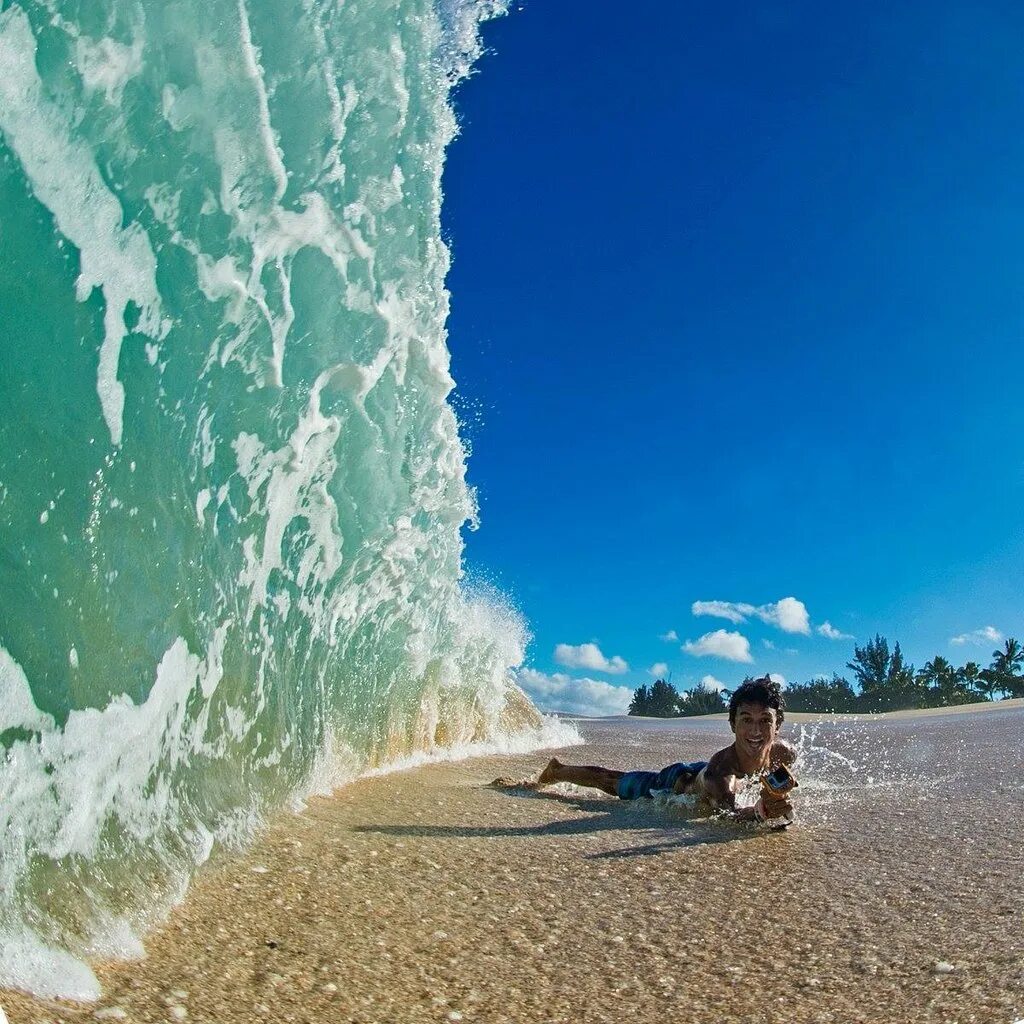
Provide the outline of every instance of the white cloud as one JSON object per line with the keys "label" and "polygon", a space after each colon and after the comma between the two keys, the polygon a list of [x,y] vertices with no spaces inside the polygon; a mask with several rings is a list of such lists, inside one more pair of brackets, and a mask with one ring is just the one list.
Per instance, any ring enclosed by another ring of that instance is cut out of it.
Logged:
{"label": "white cloud", "polygon": [[781,689],[785,688],[787,683],[786,678],[779,673],[769,673],[769,678],[773,680]]}
{"label": "white cloud", "polygon": [[691,611],[694,616],[708,616],[724,618],[736,624],[745,622],[748,616],[754,613],[756,607],[749,604],[719,601],[694,601],[691,607]]}
{"label": "white cloud", "polygon": [[776,650],[776,645],[770,640],[766,638],[761,641],[764,647],[769,650]]}
{"label": "white cloud", "polygon": [[967,644],[981,646],[992,643],[1000,643],[1004,638],[1004,634],[992,626],[987,626],[950,638],[950,644],[959,646]]}
{"label": "white cloud", "polygon": [[803,633],[805,636],[811,632],[811,618],[807,611],[807,605],[793,597],[783,597],[781,601],[776,601],[774,606],[767,604],[758,609],[757,613],[759,618],[778,627],[784,633]]}
{"label": "white cloud", "polygon": [[854,639],[853,635],[844,633],[832,626],[827,620],[816,628],[816,632],[820,635],[828,639],[835,640],[845,640]]}
{"label": "white cloud", "polygon": [[749,663],[754,660],[750,652],[749,640],[740,633],[720,629],[705,634],[695,641],[688,641],[681,646],[683,651],[695,656],[716,656],[732,661]]}
{"label": "white cloud", "polygon": [[655,678],[663,678],[669,673],[669,667],[667,663],[659,662],[654,664],[647,670],[649,675]]}
{"label": "white cloud", "polygon": [[694,616],[710,616],[724,618],[736,624],[744,622],[750,617],[755,617],[788,633],[811,634],[808,610],[803,602],[793,597],[785,597],[774,603],[757,606],[746,603],[719,601],[695,601],[690,608]]}
{"label": "white cloud", "polygon": [[712,675],[709,674],[702,677],[700,684],[707,689],[718,691],[720,691],[726,688],[726,684],[716,678]]}
{"label": "white cloud", "polygon": [[811,631],[808,611],[803,602],[793,597],[786,597],[773,604],[764,605],[755,610],[754,614],[768,624],[775,625],[784,632],[808,635]]}
{"label": "white cloud", "polygon": [[558,711],[571,714],[590,716],[622,715],[626,713],[633,696],[632,688],[613,685],[604,681],[588,678],[577,679],[562,673],[549,675],[529,668],[522,668],[517,671],[517,681],[520,686],[541,710],[549,712]]}
{"label": "white cloud", "polygon": [[659,639],[665,642],[678,642],[679,638],[677,632],[673,629],[659,636]]}
{"label": "white cloud", "polygon": [[613,674],[621,674],[627,672],[629,667],[626,661],[617,655],[607,659],[595,643],[585,643],[578,646],[559,644],[555,647],[554,657],[557,662],[568,667],[586,669]]}

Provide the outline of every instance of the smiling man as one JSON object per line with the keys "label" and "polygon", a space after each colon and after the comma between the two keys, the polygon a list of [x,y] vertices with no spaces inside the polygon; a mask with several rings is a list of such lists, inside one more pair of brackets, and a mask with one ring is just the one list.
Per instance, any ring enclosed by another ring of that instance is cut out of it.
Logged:
{"label": "smiling man", "polygon": [[695,794],[717,809],[732,813],[738,820],[759,821],[792,816],[792,807],[788,797],[761,796],[754,806],[736,808],[736,794],[744,778],[763,775],[796,760],[796,750],[777,736],[784,719],[784,703],[778,684],[767,677],[745,681],[732,695],[729,704],[729,723],[735,737],[733,744],[715,753],[708,762],[674,763],[658,772],[640,771],[623,772],[598,766],[572,766],[552,758],[535,783],[536,788],[561,782],[596,788],[622,799],[650,797],[653,790],[670,790],[675,794]]}

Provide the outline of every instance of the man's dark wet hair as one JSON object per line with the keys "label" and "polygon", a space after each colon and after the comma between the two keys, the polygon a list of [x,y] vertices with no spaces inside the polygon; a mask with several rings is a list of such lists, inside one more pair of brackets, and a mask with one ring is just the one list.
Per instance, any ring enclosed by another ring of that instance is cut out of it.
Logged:
{"label": "man's dark wet hair", "polygon": [[781,725],[784,719],[784,709],[785,703],[779,685],[768,676],[755,679],[747,679],[732,693],[729,702],[729,724],[734,724],[738,706],[742,703],[750,703],[757,704],[776,710],[777,724]]}

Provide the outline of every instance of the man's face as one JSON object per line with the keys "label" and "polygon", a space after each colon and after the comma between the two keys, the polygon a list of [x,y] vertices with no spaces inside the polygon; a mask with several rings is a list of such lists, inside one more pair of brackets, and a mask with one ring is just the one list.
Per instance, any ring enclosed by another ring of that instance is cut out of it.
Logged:
{"label": "man's face", "polygon": [[775,709],[760,704],[744,702],[738,705],[733,726],[737,747],[750,759],[759,760],[766,756],[776,736],[778,729]]}

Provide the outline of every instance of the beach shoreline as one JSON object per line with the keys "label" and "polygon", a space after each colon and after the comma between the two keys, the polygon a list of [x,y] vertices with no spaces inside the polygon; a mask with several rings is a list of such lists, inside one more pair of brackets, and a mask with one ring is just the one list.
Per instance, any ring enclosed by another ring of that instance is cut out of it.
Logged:
{"label": "beach shoreline", "polygon": [[[824,721],[808,732],[794,715],[790,731],[805,746],[804,795],[799,826],[779,836],[642,802],[633,804],[575,790],[549,796],[488,788],[495,775],[532,776],[554,751],[435,764],[352,783],[328,797],[312,797],[302,813],[277,815],[254,846],[201,870],[182,904],[147,937],[145,960],[94,965],[104,993],[96,1004],[71,1004],[3,991],[0,1001],[12,1024],[89,1020],[242,1022],[247,1021],[614,1021],[633,1011],[652,1021],[972,1021],[1009,1024],[1024,1015],[1024,943],[1013,923],[1024,915],[1019,813],[1023,798],[1019,746],[1020,710],[1001,701],[1001,715],[888,717],[886,721]],[[634,720],[579,720],[587,744],[561,751],[569,759],[632,768],[703,756],[728,741],[728,725],[713,719]]]}
{"label": "beach shoreline", "polygon": [[[1016,709],[1024,709],[1024,698],[1012,698],[999,701],[988,701],[942,707],[919,708],[873,713],[794,712],[787,710],[785,714],[786,720],[795,723],[809,723],[821,720],[830,721],[867,721],[921,717],[928,718],[946,715],[973,714]],[[706,720],[727,721],[728,717],[727,712],[717,712],[712,714],[699,716],[689,716],[683,720]],[[626,716],[641,718],[648,721],[660,721],[665,720],[646,716]],[[615,720],[624,716],[614,716],[606,720]]]}

